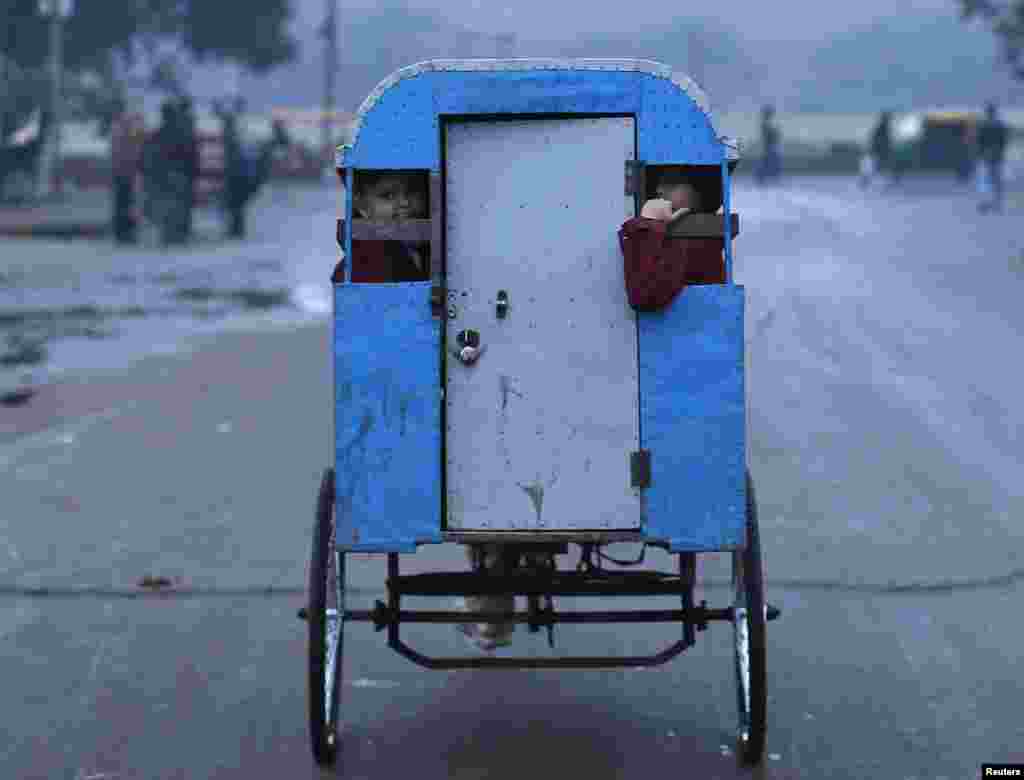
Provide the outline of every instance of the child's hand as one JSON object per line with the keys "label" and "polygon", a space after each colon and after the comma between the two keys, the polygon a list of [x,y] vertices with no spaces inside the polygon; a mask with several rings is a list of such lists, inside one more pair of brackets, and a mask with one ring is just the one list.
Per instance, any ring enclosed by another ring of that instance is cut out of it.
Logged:
{"label": "child's hand", "polygon": [[641,217],[664,221],[669,221],[672,217],[672,211],[670,201],[655,198],[647,201],[644,205],[641,212]]}

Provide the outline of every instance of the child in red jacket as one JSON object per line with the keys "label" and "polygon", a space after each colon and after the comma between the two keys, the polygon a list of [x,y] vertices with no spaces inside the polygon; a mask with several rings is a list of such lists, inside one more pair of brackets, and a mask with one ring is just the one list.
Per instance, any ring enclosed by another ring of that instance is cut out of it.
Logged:
{"label": "child in red jacket", "polygon": [[[392,220],[424,219],[428,217],[426,193],[415,175],[387,171],[383,172],[357,172],[353,202],[353,219]],[[351,282],[370,283],[425,281],[429,279],[429,245],[398,241],[352,240],[353,261]],[[344,258],[336,267],[331,280],[337,284],[343,280]]]}
{"label": "child in red jacket", "polygon": [[720,182],[715,174],[701,175],[674,168],[662,173],[658,180],[656,197],[645,202],[640,216],[627,220],[620,229],[619,238],[624,260],[624,277],[630,304],[637,310],[646,311],[659,309],[670,303],[687,284],[725,284],[724,241],[717,238],[670,238],[667,234],[669,224],[691,213],[715,213],[721,203]]}

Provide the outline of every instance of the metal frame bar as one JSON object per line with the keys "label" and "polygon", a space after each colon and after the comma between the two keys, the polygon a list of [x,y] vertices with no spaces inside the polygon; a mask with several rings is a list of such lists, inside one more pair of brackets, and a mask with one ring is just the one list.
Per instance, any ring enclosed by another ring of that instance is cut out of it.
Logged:
{"label": "metal frame bar", "polygon": [[401,241],[431,243],[433,239],[432,219],[384,220],[373,220],[360,218],[353,221],[352,226],[352,237],[356,240]]}
{"label": "metal frame bar", "polygon": [[[696,553],[679,553],[678,557],[679,575],[683,588],[681,599],[683,610],[689,612],[694,609],[693,590],[696,584]],[[683,623],[683,639],[687,644],[692,646],[695,642],[695,624],[689,620]]]}
{"label": "metal frame bar", "polygon": [[579,657],[547,658],[527,657],[515,658],[475,657],[447,657],[435,658],[424,655],[414,650],[403,642],[398,640],[389,644],[398,654],[424,668],[435,670],[474,669],[596,669],[650,667],[663,665],[688,649],[684,641],[680,640],[664,650],[652,656],[606,657]]}
{"label": "metal frame bar", "polygon": [[647,189],[647,166],[646,162],[638,161],[635,170],[635,203],[634,210],[635,216],[639,217],[646,199]]}
{"label": "metal frame bar", "polygon": [[696,626],[705,626],[709,622],[732,622],[734,618],[734,607],[712,608],[701,606],[688,609],[658,610],[558,612],[543,608],[534,613],[524,612],[411,610],[394,610],[379,600],[373,610],[345,610],[344,619],[365,622],[373,622],[378,630],[402,623],[464,624],[483,622],[501,622],[544,627],[561,623],[570,624],[654,623],[686,621]]}
{"label": "metal frame bar", "polygon": [[[353,205],[354,168],[349,166],[344,169],[345,177],[345,226],[349,228],[352,224]],[[344,249],[343,284],[351,284],[351,277],[353,264],[352,259],[352,230],[347,228],[344,232],[345,245]]]}
{"label": "metal frame bar", "polygon": [[739,214],[732,213],[722,224],[716,214],[689,214],[669,225],[666,231],[666,236],[672,238],[724,238],[727,234],[734,238],[739,234]]}
{"label": "metal frame bar", "polygon": [[431,171],[429,177],[430,233],[429,237],[430,245],[430,272],[432,284],[437,287],[443,284],[443,226],[442,222],[444,210],[442,173],[438,171]]}
{"label": "metal frame bar", "polygon": [[606,572],[597,575],[577,572],[484,574],[465,570],[465,572],[438,572],[401,576],[388,574],[387,589],[405,596],[520,595],[546,595],[571,597],[588,596],[671,596],[684,594],[691,585],[678,575],[655,572]]}
{"label": "metal frame bar", "polygon": [[[726,284],[733,285],[733,272],[732,239],[736,233],[730,233],[731,209],[731,185],[728,159],[725,146],[723,143],[721,164],[723,188],[723,233],[726,267]],[[735,229],[738,233],[738,216]]]}

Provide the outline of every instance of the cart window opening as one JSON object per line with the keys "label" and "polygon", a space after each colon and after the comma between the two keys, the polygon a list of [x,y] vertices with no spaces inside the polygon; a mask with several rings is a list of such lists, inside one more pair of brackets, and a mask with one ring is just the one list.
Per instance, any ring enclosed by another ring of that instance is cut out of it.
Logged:
{"label": "cart window opening", "polygon": [[698,202],[694,212],[715,214],[723,205],[723,187],[721,167],[717,165],[647,165],[646,169],[644,201],[662,197],[666,187],[677,181],[684,181],[691,185],[698,196]]}
{"label": "cart window opening", "polygon": [[627,220],[618,233],[625,266],[625,280],[629,302],[638,310],[651,310],[667,305],[688,285],[725,284],[727,280],[724,238],[671,236],[667,223],[674,223],[681,218],[713,215],[723,207],[723,185],[721,169],[716,166],[666,165],[647,166],[644,181],[644,204],[639,217]]}
{"label": "cart window opening", "polygon": [[[352,221],[367,220],[382,223],[426,219],[430,217],[429,170],[355,170],[354,176]],[[425,241],[381,240],[352,240],[352,283],[376,283],[426,281],[430,279],[430,243]],[[342,280],[342,265],[340,262],[331,280],[338,282]]]}

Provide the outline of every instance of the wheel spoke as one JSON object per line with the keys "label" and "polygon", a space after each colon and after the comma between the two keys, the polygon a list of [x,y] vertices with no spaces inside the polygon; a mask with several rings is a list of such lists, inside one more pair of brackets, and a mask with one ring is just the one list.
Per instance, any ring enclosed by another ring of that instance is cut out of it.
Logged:
{"label": "wheel spoke", "polygon": [[310,726],[314,759],[320,767],[334,765],[338,749],[337,738],[342,670],[344,615],[344,556],[338,554],[335,545],[333,516],[334,486],[333,469],[327,469],[324,474],[318,498],[309,583],[310,595],[307,614],[309,629],[309,682]]}
{"label": "wheel spoke", "polygon": [[336,615],[332,617],[328,615],[325,634],[325,673],[324,688],[325,722],[331,727],[331,706],[333,699],[337,655],[341,630],[341,622]]}
{"label": "wheel spoke", "polygon": [[747,623],[747,608],[737,606],[734,611],[734,634],[736,658],[738,667],[738,682],[742,699],[741,727],[749,726],[750,706],[750,654],[749,635]]}
{"label": "wheel spoke", "polygon": [[328,604],[333,600],[338,606],[326,608],[325,635],[325,658],[324,691],[325,721],[329,727],[334,727],[332,707],[336,697],[334,689],[338,672],[343,627],[344,603],[342,556],[334,546],[334,531],[332,527],[330,551],[328,555],[328,570],[326,587]]}

